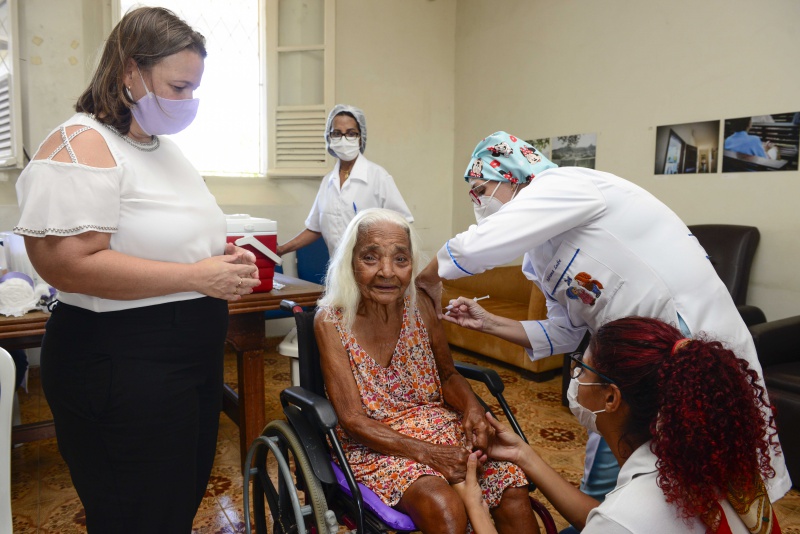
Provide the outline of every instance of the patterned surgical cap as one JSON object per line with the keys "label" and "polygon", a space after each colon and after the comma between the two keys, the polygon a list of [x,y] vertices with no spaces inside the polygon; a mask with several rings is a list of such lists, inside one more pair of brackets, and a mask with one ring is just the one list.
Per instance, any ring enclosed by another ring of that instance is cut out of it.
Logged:
{"label": "patterned surgical cap", "polygon": [[537,175],[546,170],[558,167],[532,146],[524,141],[503,131],[499,131],[483,139],[475,148],[469,165],[465,172],[465,181],[476,178],[495,181],[525,184],[529,182]]}

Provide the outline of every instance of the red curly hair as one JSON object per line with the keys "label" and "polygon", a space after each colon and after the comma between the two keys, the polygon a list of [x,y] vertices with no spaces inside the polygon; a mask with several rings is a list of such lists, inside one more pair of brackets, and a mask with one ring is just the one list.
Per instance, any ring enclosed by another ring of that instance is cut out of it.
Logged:
{"label": "red curly hair", "polygon": [[[757,480],[757,472],[770,479],[776,475],[770,464],[769,449],[777,447],[775,426],[764,388],[758,382],[758,375],[747,363],[717,341],[694,339],[675,345],[684,337],[678,329],[659,320],[639,317],[630,317],[608,323],[598,330],[589,345],[594,368],[617,384],[631,412],[623,438],[635,443],[652,440],[651,449],[657,457],[658,483],[668,502],[676,504],[683,517],[706,517],[718,501],[731,490],[750,494]],[[768,421],[764,417],[765,410],[770,416]]]}

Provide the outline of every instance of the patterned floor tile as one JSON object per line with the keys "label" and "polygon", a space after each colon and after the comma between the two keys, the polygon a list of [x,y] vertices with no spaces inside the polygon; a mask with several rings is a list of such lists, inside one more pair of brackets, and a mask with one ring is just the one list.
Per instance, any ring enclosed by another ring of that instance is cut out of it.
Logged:
{"label": "patterned floor tile", "polygon": [[38,502],[29,503],[27,502],[20,502],[14,499],[12,490],[12,520],[13,532],[16,534],[35,534],[38,532],[39,517],[39,507]]}
{"label": "patterned floor tile", "polygon": [[[12,451],[12,508],[15,533],[68,534],[85,532],[85,518],[82,506],[70,482],[68,470],[59,453],[56,441],[52,439],[23,445]],[[506,385],[504,394],[528,439],[545,460],[572,484],[578,486],[583,468],[583,450],[587,434],[567,409],[561,405],[561,377],[540,383],[529,381],[509,367],[482,358],[474,354],[462,354],[456,351],[454,358],[496,369]],[[231,534],[244,532],[243,483],[239,463],[239,428],[222,414],[215,463],[205,496],[194,522],[194,534]],[[283,419],[278,393],[290,385],[289,361],[274,350],[281,338],[267,339],[265,358],[266,420]],[[19,394],[24,422],[32,422],[51,417],[38,380],[38,369],[32,369],[28,393]],[[774,505],[784,534],[800,534],[800,492],[794,490]],[[225,380],[235,388],[237,377],[235,356],[228,352],[225,363]],[[550,510],[559,529],[568,524],[537,491],[533,494]],[[494,413],[502,413],[497,402],[489,402]]]}

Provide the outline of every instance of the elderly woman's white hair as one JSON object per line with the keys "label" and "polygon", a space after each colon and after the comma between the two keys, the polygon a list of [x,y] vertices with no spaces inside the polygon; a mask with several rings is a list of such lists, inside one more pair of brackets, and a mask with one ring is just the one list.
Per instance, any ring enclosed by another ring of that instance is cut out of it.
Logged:
{"label": "elderly woman's white hair", "polygon": [[354,251],[359,235],[378,223],[387,222],[393,223],[405,230],[409,238],[412,267],[412,278],[404,296],[410,296],[412,306],[416,304],[416,290],[414,279],[425,264],[425,259],[422,255],[419,238],[413,228],[404,217],[394,211],[380,208],[372,208],[359,212],[349,224],[328,266],[325,283],[326,287],[324,295],[319,301],[318,305],[342,310],[342,325],[349,330],[353,324],[361,298],[361,293],[355,278],[353,266]]}

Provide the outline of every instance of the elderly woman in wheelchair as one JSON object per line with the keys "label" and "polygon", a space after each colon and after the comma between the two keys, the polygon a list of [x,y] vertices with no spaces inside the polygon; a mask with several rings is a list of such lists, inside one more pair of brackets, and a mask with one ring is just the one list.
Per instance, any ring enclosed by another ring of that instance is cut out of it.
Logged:
{"label": "elderly woman in wheelchair", "polygon": [[[328,269],[327,288],[314,322],[327,394],[339,419],[338,433],[355,478],[377,494],[383,502],[409,515],[420,531],[464,533],[468,520],[463,502],[451,485],[465,479],[468,459],[473,449],[487,450],[495,433],[484,417],[485,410],[464,378],[456,371],[443,330],[429,297],[417,294],[412,280],[422,265],[419,245],[412,228],[402,217],[388,210],[374,209],[361,211],[348,227]],[[528,498],[528,483],[520,468],[508,462],[489,461],[478,479],[498,532],[535,532],[539,530]]]}

